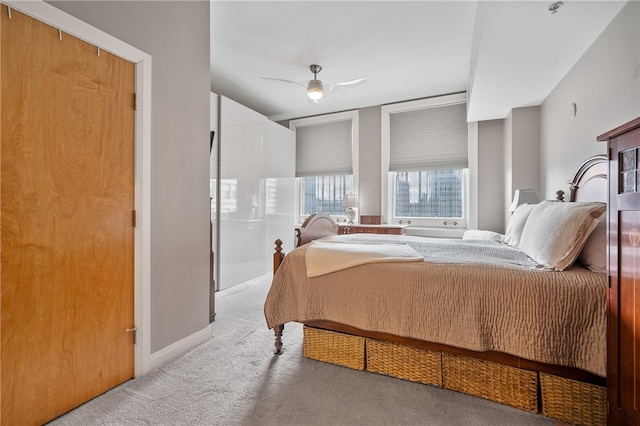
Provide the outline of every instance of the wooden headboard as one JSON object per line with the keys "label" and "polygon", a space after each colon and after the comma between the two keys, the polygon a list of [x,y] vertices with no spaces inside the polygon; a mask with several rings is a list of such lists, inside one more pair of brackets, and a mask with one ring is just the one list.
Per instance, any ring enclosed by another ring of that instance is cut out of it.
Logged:
{"label": "wooden headboard", "polygon": [[608,199],[608,185],[607,181],[608,171],[608,159],[606,155],[595,155],[586,160],[580,167],[573,179],[568,182],[570,186],[570,202],[579,201],[598,201],[607,203]]}
{"label": "wooden headboard", "polygon": [[296,247],[309,243],[311,241],[325,236],[338,234],[338,226],[332,217],[324,213],[316,213],[309,216],[304,222],[301,227],[295,229],[297,242]]}

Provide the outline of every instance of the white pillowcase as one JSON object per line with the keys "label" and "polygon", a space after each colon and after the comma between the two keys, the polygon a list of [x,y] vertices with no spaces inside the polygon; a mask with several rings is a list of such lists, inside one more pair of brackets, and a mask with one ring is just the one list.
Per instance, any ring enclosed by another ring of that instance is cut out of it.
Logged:
{"label": "white pillowcase", "polygon": [[571,266],[580,253],[586,241],[596,226],[600,217],[606,211],[606,204],[599,202],[561,202],[545,200],[534,206],[524,226],[518,247],[527,255],[544,267],[562,271]]}
{"label": "white pillowcase", "polygon": [[504,236],[502,234],[491,231],[485,230],[467,230],[463,235],[462,239],[485,240],[503,241],[502,240]]}
{"label": "white pillowcase", "polygon": [[514,246],[518,246],[521,238],[521,235],[528,217],[532,210],[537,204],[523,204],[517,207],[510,219],[504,236],[503,241],[508,244]]}
{"label": "white pillowcase", "polygon": [[598,221],[597,225],[588,238],[578,258],[579,262],[592,271],[602,273],[606,273],[606,247],[607,243],[606,236],[606,214],[603,214]]}

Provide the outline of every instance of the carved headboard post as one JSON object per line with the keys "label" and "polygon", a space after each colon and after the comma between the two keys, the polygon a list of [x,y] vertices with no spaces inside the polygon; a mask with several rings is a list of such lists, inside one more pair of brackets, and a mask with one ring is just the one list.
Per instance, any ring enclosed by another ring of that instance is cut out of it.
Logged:
{"label": "carved headboard post", "polygon": [[278,269],[280,266],[284,258],[285,254],[283,251],[282,246],[283,242],[279,239],[278,238],[275,242],[275,251],[273,255],[273,273],[275,274]]}
{"label": "carved headboard post", "polygon": [[302,232],[301,228],[297,227],[299,228],[295,228],[296,246],[297,247],[301,246],[302,244]]}

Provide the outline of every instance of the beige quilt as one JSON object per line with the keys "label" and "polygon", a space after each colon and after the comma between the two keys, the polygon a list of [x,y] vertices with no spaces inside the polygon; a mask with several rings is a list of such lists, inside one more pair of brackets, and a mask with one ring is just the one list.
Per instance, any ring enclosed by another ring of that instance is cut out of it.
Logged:
{"label": "beige quilt", "polygon": [[576,265],[564,272],[536,269],[536,263],[517,249],[497,241],[461,240],[388,235],[355,234],[325,237],[345,242],[390,243],[405,242],[426,260],[415,262],[379,262],[359,265],[323,275],[309,278],[306,271],[306,245],[289,252],[275,275],[265,303],[265,316],[269,328],[292,321],[328,320],[371,331],[382,332],[479,351],[497,351],[544,363],[580,368],[604,377],[606,373],[606,275],[595,273]]}

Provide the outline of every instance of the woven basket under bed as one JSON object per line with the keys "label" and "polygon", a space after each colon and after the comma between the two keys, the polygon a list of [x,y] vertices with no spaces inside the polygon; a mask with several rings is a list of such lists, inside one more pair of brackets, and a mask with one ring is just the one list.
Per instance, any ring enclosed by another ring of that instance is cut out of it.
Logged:
{"label": "woven basket under bed", "polygon": [[536,372],[503,365],[487,361],[442,353],[443,387],[444,388],[480,397],[534,413],[538,413],[538,373]]}
{"label": "woven basket under bed", "polygon": [[304,341],[304,347],[303,351],[305,357],[321,361],[340,365],[359,370],[364,370],[365,366],[365,337],[357,336],[305,326],[303,327]]}
{"label": "woven basket under bed", "polygon": [[366,339],[366,357],[367,361],[366,370],[394,377],[442,387],[442,377],[441,354],[438,352],[434,352],[419,348],[371,339]]}
{"label": "woven basket under bed", "polygon": [[542,413],[546,416],[572,424],[583,425],[607,425],[607,409],[606,388],[544,373],[540,373],[540,382],[542,398]]}

